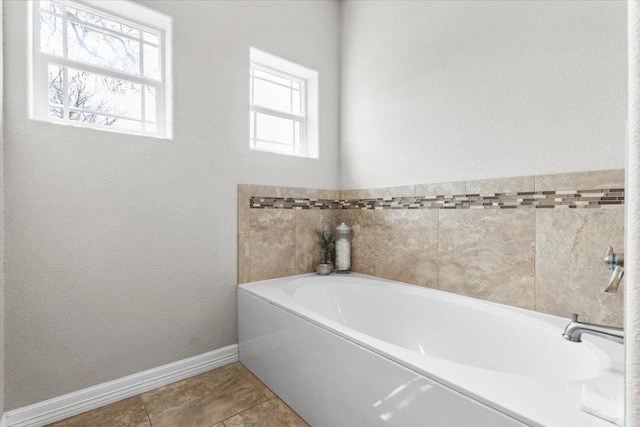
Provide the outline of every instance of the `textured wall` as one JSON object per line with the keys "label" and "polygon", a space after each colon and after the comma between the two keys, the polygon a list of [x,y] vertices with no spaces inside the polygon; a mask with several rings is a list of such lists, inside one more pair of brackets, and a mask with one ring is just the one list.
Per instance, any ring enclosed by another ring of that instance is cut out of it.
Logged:
{"label": "textured wall", "polygon": [[[239,190],[239,243],[246,251],[239,254],[239,282],[251,281],[311,272],[318,259],[307,259],[297,266],[292,260],[315,254],[313,230],[323,223],[328,225],[343,220],[353,228],[352,257],[353,271],[566,317],[572,312],[580,313],[582,320],[618,326],[623,325],[623,287],[615,294],[602,293],[612,273],[602,261],[608,245],[623,252],[624,228],[624,205],[603,205],[597,208],[569,208],[565,206],[540,209],[521,207],[513,209],[360,209],[313,210],[249,208],[249,196],[280,197],[323,197],[315,190],[241,186]],[[624,170],[611,170],[583,173],[575,173],[357,190],[340,190],[338,199],[381,198],[462,194],[483,194],[561,190],[615,189],[624,187]]]}
{"label": "textured wall", "polygon": [[[0,134],[0,413],[4,413],[4,377],[2,368],[4,364],[4,297],[5,275],[5,236],[4,189],[4,147],[3,134]],[[3,14],[3,2],[0,2],[0,99],[4,100],[4,94],[3,73],[4,67],[3,62],[4,58],[3,49],[3,24],[1,18]],[[0,129],[3,129],[4,106],[2,102],[0,105]]]}
{"label": "textured wall", "polygon": [[[236,342],[236,189],[239,182],[337,188],[339,7],[337,2],[224,1],[143,1],[142,3],[174,18],[174,140],[168,141],[37,122],[27,119],[27,1],[3,2],[5,47],[5,113],[6,243],[6,410],[19,407],[232,344]],[[248,74],[250,44],[320,71],[320,160],[310,160],[249,151]]]}
{"label": "textured wall", "polygon": [[640,425],[640,271],[640,1],[629,1],[628,27],[629,47],[629,115],[628,119],[629,129],[627,180],[628,189],[627,194],[628,201],[627,220],[627,249],[625,321],[626,333],[626,426],[631,427]]}
{"label": "textured wall", "polygon": [[625,156],[626,82],[626,3],[619,1],[480,1],[474,2],[434,1],[344,1],[342,31],[343,37],[341,87],[341,188],[365,188],[425,182],[438,182],[566,172],[623,168]]}

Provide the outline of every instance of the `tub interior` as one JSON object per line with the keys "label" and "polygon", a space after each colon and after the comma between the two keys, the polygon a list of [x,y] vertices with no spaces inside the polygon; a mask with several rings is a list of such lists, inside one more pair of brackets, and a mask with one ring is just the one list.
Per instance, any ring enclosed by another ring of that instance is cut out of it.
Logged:
{"label": "tub interior", "polygon": [[[528,377],[567,380],[582,380],[599,375],[610,366],[602,351],[595,346],[585,342],[580,344],[568,342],[562,338],[556,327],[525,316],[520,316],[506,309],[484,308],[482,304],[464,304],[403,291],[401,286],[394,289],[361,284],[354,281],[350,283],[317,284],[309,283],[295,287],[291,295],[294,300],[304,307],[338,324],[380,340],[425,355],[481,369]],[[402,313],[393,312],[389,307],[403,307]]]}

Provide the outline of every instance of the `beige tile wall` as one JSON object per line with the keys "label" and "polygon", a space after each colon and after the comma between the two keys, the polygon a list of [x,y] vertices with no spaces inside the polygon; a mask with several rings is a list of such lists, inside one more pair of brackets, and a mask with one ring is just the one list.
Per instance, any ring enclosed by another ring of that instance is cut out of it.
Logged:
{"label": "beige tile wall", "polygon": [[249,209],[250,196],[315,198],[332,199],[337,198],[337,191],[299,188],[259,186],[253,185],[238,185],[238,283],[243,283],[312,272],[321,259],[321,255],[317,247],[315,231],[323,226],[333,229],[338,225],[338,210],[296,210],[274,209]]}
{"label": "beige tile wall", "polygon": [[353,228],[352,271],[567,317],[570,312],[577,312],[587,321],[622,326],[624,283],[617,294],[605,294],[601,292],[611,277],[602,260],[609,243],[622,252],[624,237],[624,205],[604,206],[598,209],[571,209],[564,207],[549,209],[515,209],[327,210],[289,210],[249,209],[249,197],[253,195],[290,197],[351,198],[440,195],[551,190],[578,190],[624,187],[624,171],[617,170],[459,182],[415,185],[374,189],[330,191],[241,185],[238,190],[238,283],[312,272],[320,258],[315,242],[314,230],[324,225],[334,228],[342,219]]}
{"label": "beige tile wall", "polygon": [[439,210],[438,266],[439,272],[438,289],[482,299],[534,310],[535,229],[535,219],[536,213],[534,209],[490,210],[456,210]]}

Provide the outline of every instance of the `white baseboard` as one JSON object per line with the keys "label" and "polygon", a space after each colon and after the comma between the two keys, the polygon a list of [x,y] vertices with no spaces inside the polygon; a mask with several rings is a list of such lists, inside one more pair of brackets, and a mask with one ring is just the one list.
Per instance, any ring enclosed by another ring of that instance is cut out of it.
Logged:
{"label": "white baseboard", "polygon": [[234,344],[223,348],[155,368],[61,396],[11,411],[5,413],[0,421],[0,427],[40,427],[117,401],[140,394],[159,387],[215,369],[238,360],[238,345]]}

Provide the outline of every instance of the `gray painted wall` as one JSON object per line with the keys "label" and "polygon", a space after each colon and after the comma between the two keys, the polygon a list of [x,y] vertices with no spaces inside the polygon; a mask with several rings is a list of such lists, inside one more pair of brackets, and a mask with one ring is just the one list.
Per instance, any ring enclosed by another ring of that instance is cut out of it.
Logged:
{"label": "gray painted wall", "polygon": [[[4,363],[4,297],[5,275],[5,240],[4,187],[4,147],[3,132],[0,132],[0,415],[4,410],[4,370],[2,367]],[[3,53],[3,27],[2,16],[4,3],[0,1],[0,130],[4,130],[3,123],[4,99],[3,76],[3,62],[4,58]]]}
{"label": "gray painted wall", "polygon": [[341,188],[366,188],[432,182],[445,182],[502,177],[624,168],[627,78],[626,3],[606,1],[487,1],[471,2],[441,1],[375,2],[345,1],[343,5],[341,155]]}
{"label": "gray painted wall", "polygon": [[[7,226],[5,408],[9,410],[232,344],[236,342],[236,189],[238,183],[337,188],[339,41],[339,3],[331,1],[264,2],[166,1],[141,2],[174,18],[174,141],[166,141],[32,121],[27,117],[27,2],[5,1],[5,127],[6,213]],[[310,160],[249,151],[248,144],[248,54],[251,45],[320,71],[320,160]]]}

